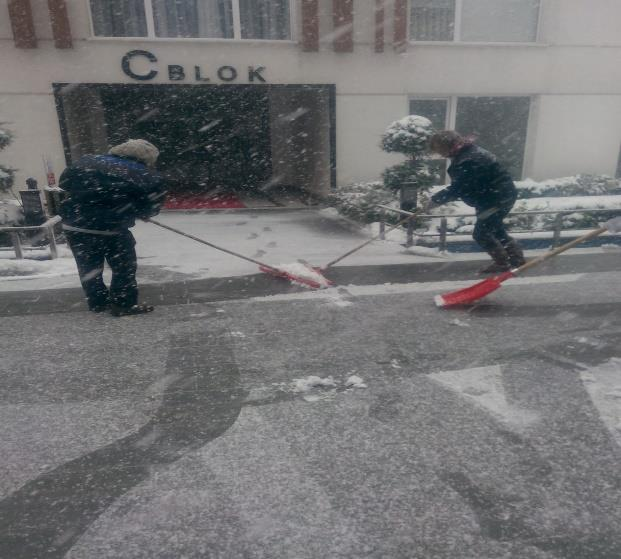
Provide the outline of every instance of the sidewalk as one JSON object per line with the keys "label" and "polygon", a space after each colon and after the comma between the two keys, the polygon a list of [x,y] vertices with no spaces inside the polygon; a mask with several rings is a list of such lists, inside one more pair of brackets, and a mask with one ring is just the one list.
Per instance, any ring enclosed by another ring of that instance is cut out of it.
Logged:
{"label": "sidewalk", "polygon": [[[371,227],[361,228],[341,218],[332,210],[298,210],[281,210],[218,212],[163,212],[157,219],[170,226],[273,266],[304,260],[315,266],[323,266],[368,239],[375,232]],[[141,284],[170,284],[203,280],[209,281],[253,276],[262,277],[256,265],[200,244],[152,224],[139,221],[133,231],[136,238],[139,263],[138,277]],[[354,269],[357,281],[365,281],[363,276],[375,276],[389,282],[391,277],[411,276],[414,269],[460,269],[462,275],[473,277],[481,261],[489,258],[484,253],[450,253],[441,256],[436,250],[422,247],[404,248],[405,232],[398,230],[391,233],[385,241],[376,241],[337,264],[331,273],[343,280],[353,277]],[[29,259],[16,261],[8,250],[0,253],[0,292],[79,288],[79,281],[73,259],[67,247],[61,245],[61,258],[53,261],[32,259],[37,255],[44,256],[43,251],[28,253]],[[603,248],[573,249],[572,254],[618,254]],[[527,251],[530,256],[538,254],[543,250]],[[268,284],[275,281],[269,277]],[[374,274],[370,268],[377,268]]]}

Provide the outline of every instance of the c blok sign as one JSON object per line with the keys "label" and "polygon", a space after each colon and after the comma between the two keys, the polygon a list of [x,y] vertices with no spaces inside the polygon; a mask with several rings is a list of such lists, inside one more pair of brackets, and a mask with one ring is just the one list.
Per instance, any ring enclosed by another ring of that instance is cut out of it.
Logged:
{"label": "c blok sign", "polygon": [[[263,66],[249,66],[242,71],[234,66],[224,65],[215,69],[213,74],[209,74],[198,64],[189,69],[181,64],[169,64],[166,68],[167,76],[170,81],[183,81],[187,79],[192,79],[196,82],[208,83],[214,80],[227,83],[237,81],[241,75],[246,75],[248,83],[267,83],[262,73],[267,69]],[[132,50],[124,55],[121,62],[122,71],[133,80],[148,81],[153,79],[161,72],[157,67],[158,59],[152,52],[144,50]],[[132,67],[132,60],[137,58],[145,58],[152,66],[147,73],[137,73]]]}

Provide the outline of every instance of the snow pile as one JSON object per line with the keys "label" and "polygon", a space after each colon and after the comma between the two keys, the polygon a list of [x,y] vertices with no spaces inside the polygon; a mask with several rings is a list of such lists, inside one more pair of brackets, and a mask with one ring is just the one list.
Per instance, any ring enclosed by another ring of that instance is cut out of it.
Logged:
{"label": "snow pile", "polygon": [[[511,212],[526,212],[547,211],[552,212],[547,214],[511,216],[505,220],[513,230],[543,230],[550,231],[554,229],[557,215],[553,212],[569,210],[575,210],[577,212],[562,214],[563,229],[591,229],[599,226],[599,224],[619,214],[621,210],[621,195],[594,195],[590,196],[543,197],[518,200]],[[454,202],[435,209],[434,214],[449,214],[447,218],[447,226],[449,233],[466,234],[472,232],[476,219],[472,208],[461,202]],[[427,234],[437,234],[440,229],[440,218],[433,218],[427,222]],[[589,214],[579,210],[607,210],[609,211]]]}
{"label": "snow pile", "polygon": [[518,189],[518,197],[522,199],[537,197],[553,197],[586,196],[617,194],[621,194],[621,182],[617,179],[604,175],[590,175],[580,174],[575,176],[563,177],[540,181],[536,181],[527,178],[521,181],[516,181],[516,185]]}
{"label": "snow pile", "polygon": [[[292,276],[305,279],[319,284],[320,288],[326,288],[331,286],[331,282],[320,273],[314,269],[300,262],[293,263],[280,264],[276,266],[277,269],[283,271]],[[306,283],[293,281],[293,283],[306,287],[310,287]]]}
{"label": "snow pile", "polygon": [[314,388],[320,387],[323,388],[333,388],[337,386],[332,376],[324,378],[318,376],[312,375],[305,378],[293,379],[292,384],[292,391],[298,393],[307,392]]}
{"label": "snow pile", "polygon": [[336,383],[332,377],[322,378],[318,376],[312,375],[305,378],[293,379],[291,388],[292,392],[302,394],[302,398],[308,402],[314,402],[334,396],[336,392]]}
{"label": "snow pile", "polygon": [[[68,249],[64,247],[59,247],[59,254],[60,258],[53,260],[46,259],[40,260],[31,258],[15,259],[11,252],[6,252],[2,251],[0,254],[0,282],[7,281],[13,281],[23,279],[49,278],[73,275],[77,275],[77,270],[75,262]],[[48,256],[44,253],[40,255],[45,258]]]}
{"label": "snow pile", "polygon": [[[16,200],[2,200],[0,203],[0,226],[17,226],[22,225],[24,217],[22,208]],[[2,179],[2,171],[0,168],[0,182]]]}
{"label": "snow pile", "polygon": [[363,382],[365,381],[360,377],[356,375],[352,375],[347,378],[345,382],[345,386],[349,388],[366,388],[369,386]]}
{"label": "snow pile", "polygon": [[[314,402],[333,397],[337,392],[337,383],[332,376],[322,378],[318,376],[313,375],[303,378],[293,379],[290,390],[295,393],[301,394],[304,400],[310,402]],[[342,384],[345,390],[357,388],[363,389],[368,387],[362,378],[356,375],[350,375]]]}

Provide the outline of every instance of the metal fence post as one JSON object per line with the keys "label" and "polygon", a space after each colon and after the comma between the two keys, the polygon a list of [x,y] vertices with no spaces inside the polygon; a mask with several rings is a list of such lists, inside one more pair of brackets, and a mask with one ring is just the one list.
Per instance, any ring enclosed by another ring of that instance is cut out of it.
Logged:
{"label": "metal fence post", "polygon": [[555,216],[553,234],[552,247],[554,248],[560,246],[560,242],[562,229],[563,225],[563,216],[560,212]]}
{"label": "metal fence post", "polygon": [[10,235],[15,253],[17,259],[23,259],[23,251],[20,236],[19,238],[19,233],[15,232],[10,232]]}
{"label": "metal fence post", "polygon": [[407,221],[406,238],[406,244],[405,242],[406,247],[409,247],[414,245],[414,220],[411,219]]}
{"label": "metal fence post", "polygon": [[379,225],[379,236],[380,240],[385,240],[385,222],[382,220]]}
{"label": "metal fence post", "polygon": [[54,231],[54,225],[47,227],[47,237],[49,241],[50,255],[52,259],[58,259],[58,251],[57,244]]}
{"label": "metal fence post", "polygon": [[447,242],[448,222],[446,217],[442,217],[440,222],[439,241],[439,252],[446,252]]}

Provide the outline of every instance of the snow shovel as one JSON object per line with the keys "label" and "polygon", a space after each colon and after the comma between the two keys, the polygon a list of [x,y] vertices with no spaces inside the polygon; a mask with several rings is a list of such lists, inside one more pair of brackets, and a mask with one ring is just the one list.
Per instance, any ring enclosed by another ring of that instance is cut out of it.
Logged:
{"label": "snow shovel", "polygon": [[443,308],[470,304],[475,302],[486,296],[501,287],[502,283],[507,280],[520,275],[527,270],[577,245],[602,234],[607,231],[614,233],[621,232],[621,216],[607,221],[604,226],[592,231],[585,235],[580,237],[529,261],[523,265],[513,270],[508,271],[494,277],[486,279],[471,286],[466,288],[441,295],[437,295],[433,298],[437,306]]}
{"label": "snow shovel", "polygon": [[144,220],[148,222],[215,249],[258,265],[260,270],[265,273],[290,281],[290,282],[314,289],[325,287],[330,284],[326,278],[314,271],[310,271],[307,278],[300,274],[304,272],[303,269],[296,273],[275,267],[209,242],[205,240],[164,224],[151,218]]}

